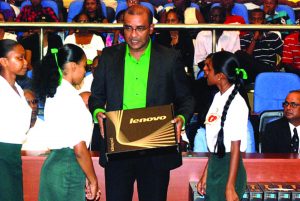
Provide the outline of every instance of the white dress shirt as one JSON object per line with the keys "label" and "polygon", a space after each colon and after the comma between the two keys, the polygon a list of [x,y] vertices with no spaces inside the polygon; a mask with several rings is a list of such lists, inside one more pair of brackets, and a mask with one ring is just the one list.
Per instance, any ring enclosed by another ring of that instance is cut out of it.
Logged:
{"label": "white dress shirt", "polygon": [[25,139],[26,133],[30,129],[31,113],[32,111],[29,105],[27,103],[23,91],[20,86],[16,82],[15,84],[16,90],[17,88],[18,93],[14,90],[6,80],[0,75],[0,142],[16,144],[22,144]]}
{"label": "white dress shirt", "polygon": [[[199,32],[196,38],[195,44],[194,63],[196,65],[200,62],[206,59],[207,56],[211,53],[212,53],[212,32],[210,31],[202,31],[200,32]],[[217,40],[216,50],[217,52],[223,50],[228,51],[233,53],[240,49],[240,44],[239,31],[223,31],[223,32],[218,41]]]}
{"label": "white dress shirt", "polygon": [[[293,124],[289,123],[289,127],[291,132],[291,138],[293,138],[294,132],[294,128],[296,128],[299,140],[300,138],[300,126],[295,127]],[[299,145],[298,153],[300,153],[300,147]]]}

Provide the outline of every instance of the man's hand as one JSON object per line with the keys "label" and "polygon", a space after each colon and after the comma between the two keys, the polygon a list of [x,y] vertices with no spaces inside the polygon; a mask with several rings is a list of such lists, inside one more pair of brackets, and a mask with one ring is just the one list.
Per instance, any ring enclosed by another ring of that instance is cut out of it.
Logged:
{"label": "man's hand", "polygon": [[172,123],[176,124],[176,132],[177,142],[179,143],[181,139],[181,132],[183,125],[184,122],[182,118],[180,117],[175,117],[177,118],[173,119]]}
{"label": "man's hand", "polygon": [[103,114],[105,113],[99,112],[97,114],[98,124],[99,122],[100,133],[102,137],[103,139],[104,137],[104,126],[103,119],[104,119],[107,117]]}
{"label": "man's hand", "polygon": [[259,40],[261,33],[259,31],[255,31],[253,38],[253,39],[257,41],[258,40]]}

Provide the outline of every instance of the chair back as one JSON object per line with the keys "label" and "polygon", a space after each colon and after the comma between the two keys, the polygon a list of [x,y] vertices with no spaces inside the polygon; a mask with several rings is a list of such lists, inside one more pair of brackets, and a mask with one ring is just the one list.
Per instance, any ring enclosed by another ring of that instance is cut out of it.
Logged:
{"label": "chair back", "polygon": [[264,133],[266,125],[271,122],[276,120],[282,117],[283,117],[283,110],[270,110],[266,111],[263,111],[265,112],[261,113],[260,117],[259,126],[259,133]]}
{"label": "chair back", "polygon": [[266,126],[269,123],[283,117],[283,110],[269,110],[267,111],[263,111],[265,112],[261,113],[259,123],[259,153],[261,153],[261,139],[264,134]]}
{"label": "chair back", "polygon": [[154,17],[155,13],[154,8],[152,4],[148,2],[140,2],[141,5],[147,7],[151,12]]}
{"label": "chair back", "polygon": [[[127,3],[125,2],[118,2],[118,4],[116,8],[116,12],[115,16],[117,16],[120,11],[125,10],[128,8]],[[140,2],[140,6],[141,5],[148,8],[151,12],[154,17],[155,13],[154,8],[152,4],[148,2]]]}
{"label": "chair back", "polygon": [[290,91],[300,89],[300,77],[297,75],[292,73],[278,72],[267,72],[261,73],[256,77],[254,88],[254,103],[253,108],[254,112],[259,114],[267,110],[282,110],[282,103],[285,99],[287,95]]}
{"label": "chair back", "polygon": [[0,1],[0,9],[3,10],[12,10],[12,8],[9,3],[2,1]]}

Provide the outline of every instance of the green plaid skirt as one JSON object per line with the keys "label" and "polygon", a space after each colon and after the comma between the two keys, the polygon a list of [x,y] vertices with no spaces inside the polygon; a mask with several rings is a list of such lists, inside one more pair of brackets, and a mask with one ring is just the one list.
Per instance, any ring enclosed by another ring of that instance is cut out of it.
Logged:
{"label": "green plaid skirt", "polygon": [[4,143],[0,142],[0,200],[3,201],[23,201],[23,185],[22,170],[21,149],[22,144],[14,144]]}
{"label": "green plaid skirt", "polygon": [[50,154],[44,163],[41,171],[40,184],[39,197],[39,201],[68,201],[72,200],[81,201],[85,201],[85,175],[77,161],[75,154],[73,149],[67,148],[56,150],[51,150]]}
{"label": "green plaid skirt", "polygon": [[[230,164],[230,153],[226,153],[224,157],[219,159],[216,155],[212,154],[208,162],[207,184],[205,200],[208,201],[225,201],[225,193],[226,185],[228,180]],[[238,172],[235,185],[235,189],[241,201],[241,199],[245,191],[247,182],[246,173],[243,163],[242,159],[240,156]]]}

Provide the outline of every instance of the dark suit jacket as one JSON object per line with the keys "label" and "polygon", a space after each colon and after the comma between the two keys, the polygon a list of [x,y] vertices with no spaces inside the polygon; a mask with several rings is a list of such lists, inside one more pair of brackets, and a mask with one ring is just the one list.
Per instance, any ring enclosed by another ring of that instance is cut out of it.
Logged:
{"label": "dark suit jacket", "polygon": [[[187,77],[185,74],[182,61],[180,55],[177,51],[163,47],[153,42],[152,45],[147,88],[146,107],[164,105],[173,103],[174,105],[175,115],[182,114],[185,118],[187,122],[189,120],[194,110],[194,100],[189,89]],[[89,100],[89,105],[91,112],[98,108],[104,108],[108,111],[122,110],[123,104],[124,73],[125,55],[125,43],[104,49],[99,60],[99,65],[95,72],[94,79],[91,90],[92,94]],[[181,155],[177,154],[158,155],[152,156],[153,161],[159,169],[172,169],[181,165]],[[104,142],[100,148],[100,157],[103,156],[105,149],[103,148]],[[99,164],[104,165],[105,161],[101,160]]]}
{"label": "dark suit jacket", "polygon": [[262,137],[262,152],[265,153],[292,153],[291,146],[290,147],[291,141],[291,133],[288,121],[285,117],[284,117],[267,124],[266,127],[265,131]]}

